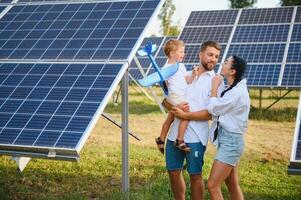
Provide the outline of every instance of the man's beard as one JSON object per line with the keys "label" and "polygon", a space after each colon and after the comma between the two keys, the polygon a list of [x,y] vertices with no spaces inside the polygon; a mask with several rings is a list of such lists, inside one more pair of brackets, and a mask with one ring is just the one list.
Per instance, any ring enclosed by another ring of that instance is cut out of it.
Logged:
{"label": "man's beard", "polygon": [[201,62],[201,64],[205,70],[206,69],[207,71],[211,71],[215,68],[213,67],[214,68],[209,68],[208,65],[208,63]]}

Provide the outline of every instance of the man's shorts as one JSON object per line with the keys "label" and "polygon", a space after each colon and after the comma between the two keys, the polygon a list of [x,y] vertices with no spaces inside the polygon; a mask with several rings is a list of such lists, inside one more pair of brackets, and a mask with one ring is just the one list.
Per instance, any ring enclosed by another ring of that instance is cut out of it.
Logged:
{"label": "man's shorts", "polygon": [[175,146],[173,141],[167,140],[166,147],[166,167],[168,171],[181,170],[183,169],[184,160],[186,157],[187,169],[188,173],[191,175],[196,174],[200,174],[202,173],[202,169],[204,162],[204,154],[206,150],[206,146],[202,145],[202,143],[201,142],[195,143],[186,143],[187,146],[191,148],[191,152],[187,153]]}

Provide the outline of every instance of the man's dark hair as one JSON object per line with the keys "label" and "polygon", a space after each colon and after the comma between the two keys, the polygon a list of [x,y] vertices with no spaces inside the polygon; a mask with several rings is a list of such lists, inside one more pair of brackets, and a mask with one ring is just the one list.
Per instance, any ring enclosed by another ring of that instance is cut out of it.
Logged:
{"label": "man's dark hair", "polygon": [[213,41],[207,41],[203,42],[201,46],[200,51],[203,52],[209,47],[213,47],[220,51],[221,51],[221,47],[217,42]]}
{"label": "man's dark hair", "polygon": [[234,76],[235,76],[233,84],[228,88],[221,93],[221,97],[228,91],[232,89],[234,87],[243,79],[245,71],[247,66],[247,62],[243,59],[237,56],[233,55],[232,58],[233,58],[232,65],[232,69],[235,69],[236,72]]}

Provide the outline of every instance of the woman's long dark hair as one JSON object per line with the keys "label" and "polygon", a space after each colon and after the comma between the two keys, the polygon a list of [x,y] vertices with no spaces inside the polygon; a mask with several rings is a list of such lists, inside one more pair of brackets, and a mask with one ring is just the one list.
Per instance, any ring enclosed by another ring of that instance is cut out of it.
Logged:
{"label": "woman's long dark hair", "polygon": [[244,76],[245,71],[247,66],[247,62],[243,59],[237,56],[233,55],[232,58],[233,58],[232,63],[232,69],[235,69],[236,72],[234,76],[235,76],[233,84],[221,93],[221,97],[227,92],[237,85],[243,78]]}

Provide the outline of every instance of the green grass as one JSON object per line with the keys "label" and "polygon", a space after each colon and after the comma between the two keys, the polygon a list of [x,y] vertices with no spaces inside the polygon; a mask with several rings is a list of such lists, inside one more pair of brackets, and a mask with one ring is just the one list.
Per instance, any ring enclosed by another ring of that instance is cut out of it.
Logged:
{"label": "green grass", "polygon": [[[101,118],[89,138],[81,153],[81,162],[71,162],[37,159],[31,160],[23,173],[18,172],[15,163],[6,156],[0,157],[0,200],[15,199],[50,200],[54,199],[65,200],[94,200],[98,199],[119,200],[124,198],[121,192],[121,138],[120,129]],[[280,122],[263,120],[262,115],[257,113],[259,120],[250,120],[246,141],[246,151],[240,163],[240,182],[246,200],[301,200],[301,176],[289,176],[286,172],[289,161],[290,152],[295,122]],[[156,199],[160,200],[173,199],[169,184],[169,180],[164,167],[164,159],[157,150],[154,144],[154,139],[159,133],[164,117],[154,103],[138,93],[131,90],[130,101],[130,130],[141,138],[141,143],[130,137],[130,191],[129,195],[131,200],[151,200]],[[207,180],[215,151],[213,146],[209,144],[205,159],[204,174],[205,181]],[[120,104],[116,107],[110,102],[106,109],[116,120],[120,120]],[[298,104],[291,101],[299,102],[297,98],[291,98],[289,103],[280,102],[284,105],[291,104],[294,110],[285,110],[278,105],[275,109],[283,109],[284,113],[294,113]],[[225,199],[230,199],[225,186],[222,187]],[[188,187],[189,181],[187,172],[183,172]],[[266,97],[263,102],[267,104],[274,100]],[[191,192],[187,189],[187,200]],[[205,199],[209,199],[208,192]]]}

